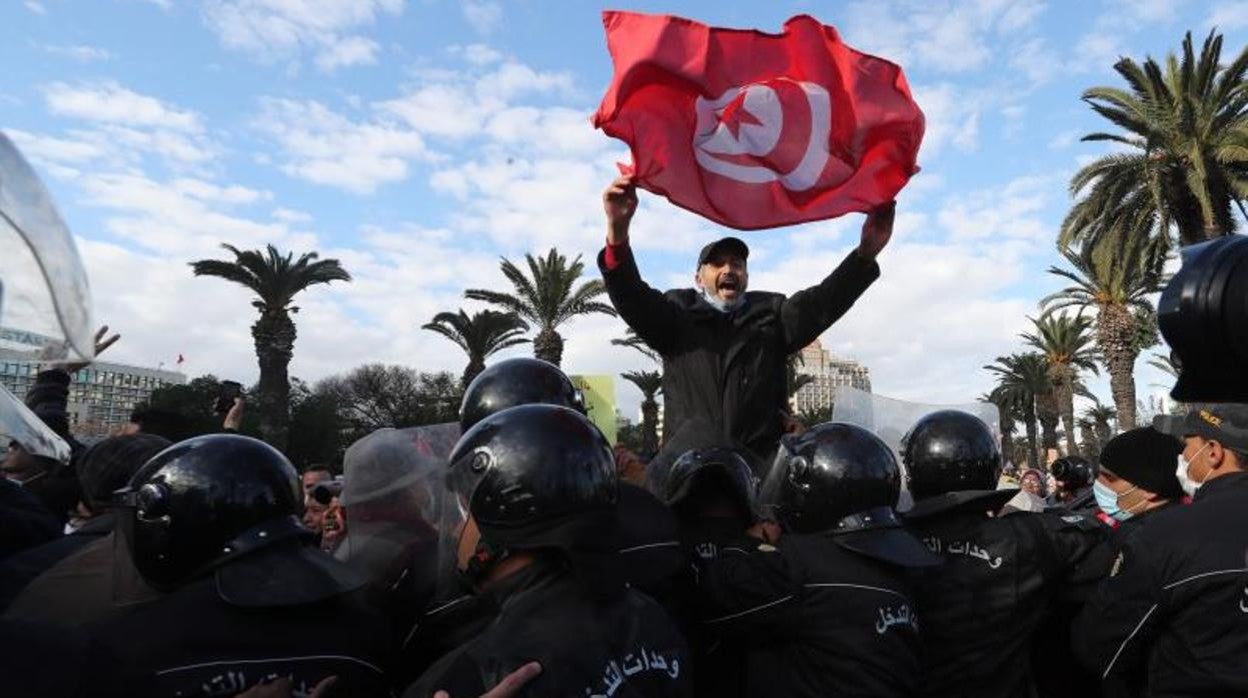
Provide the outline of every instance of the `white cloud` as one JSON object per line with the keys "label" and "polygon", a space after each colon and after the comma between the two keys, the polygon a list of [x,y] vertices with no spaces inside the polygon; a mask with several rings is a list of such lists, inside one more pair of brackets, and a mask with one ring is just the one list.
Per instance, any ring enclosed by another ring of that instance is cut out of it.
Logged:
{"label": "white cloud", "polygon": [[913,86],[914,98],[926,115],[926,129],[919,162],[927,162],[938,157],[946,147],[951,146],[963,152],[975,150],[978,146],[980,113],[986,106],[986,99],[977,94],[968,92],[948,83],[932,86]]}
{"label": "white cloud", "polygon": [[304,0],[297,2],[286,0],[209,0],[203,7],[204,20],[225,47],[247,53],[262,62],[297,61],[305,52],[313,55],[319,68],[327,72],[341,67],[375,63],[378,44],[355,31],[375,24],[380,18],[402,14],[405,0]]}
{"label": "white cloud", "polygon": [[156,6],[163,10],[168,11],[172,9],[173,5],[172,0],[144,0],[144,1]]}
{"label": "white cloud", "polygon": [[112,80],[96,83],[88,83],[72,86],[63,82],[54,82],[43,87],[43,92],[49,111],[54,114],[91,121],[125,125],[157,127],[180,131],[195,132],[201,130],[200,118],[195,112],[170,105],[157,98],[133,92]]}
{"label": "white cloud", "polygon": [[476,31],[483,34],[488,34],[501,24],[503,16],[503,8],[499,3],[485,0],[461,0],[461,9],[465,18]]}
{"label": "white cloud", "polygon": [[305,212],[284,207],[278,207],[272,211],[272,217],[276,220],[288,223],[309,223],[314,220],[313,216]]}
{"label": "white cloud", "polygon": [[108,50],[88,45],[44,45],[42,50],[51,55],[67,58],[82,63],[99,62],[111,60],[114,56]]}
{"label": "white cloud", "polygon": [[1056,135],[1048,144],[1048,148],[1054,150],[1063,150],[1069,148],[1085,134],[1085,129],[1068,129]]}
{"label": "white cloud", "polygon": [[459,56],[472,65],[485,66],[500,62],[504,56],[498,51],[485,44],[475,43],[466,46],[456,45],[449,47],[448,51],[453,55]]}
{"label": "white cloud", "polygon": [[1236,29],[1248,27],[1248,6],[1242,2],[1220,4],[1213,7],[1205,24],[1222,29]]}
{"label": "white cloud", "polygon": [[1062,192],[1062,182],[1055,176],[1024,176],[1011,181],[999,188],[961,193],[957,198],[950,197],[939,211],[937,219],[954,242],[990,239],[996,241],[1015,239],[1041,244],[1051,239],[1055,235],[1050,223],[1042,216],[1052,202],[1053,192]]}
{"label": "white cloud", "polygon": [[262,114],[255,122],[256,128],[276,140],[286,158],[281,168],[290,176],[360,194],[372,193],[381,185],[407,179],[409,160],[432,156],[419,133],[385,121],[355,122],[317,102],[267,98],[263,102]]}
{"label": "white cloud", "polygon": [[24,5],[30,12],[40,15],[46,15],[47,11],[45,6],[42,3],[35,0],[25,0]]}

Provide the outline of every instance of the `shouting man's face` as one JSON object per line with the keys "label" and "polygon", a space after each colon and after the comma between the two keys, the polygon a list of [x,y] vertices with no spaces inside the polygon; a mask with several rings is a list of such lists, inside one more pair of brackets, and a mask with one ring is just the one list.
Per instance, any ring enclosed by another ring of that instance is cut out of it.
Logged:
{"label": "shouting man's face", "polygon": [[733,303],[740,299],[746,291],[748,283],[748,275],[746,261],[734,253],[724,251],[718,251],[707,259],[699,268],[695,276],[695,283],[713,296],[726,303]]}

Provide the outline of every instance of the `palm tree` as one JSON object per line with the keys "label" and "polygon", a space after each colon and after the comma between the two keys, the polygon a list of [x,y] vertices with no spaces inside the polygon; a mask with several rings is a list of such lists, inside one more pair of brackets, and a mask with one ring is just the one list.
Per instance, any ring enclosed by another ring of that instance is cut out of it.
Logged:
{"label": "palm tree", "polygon": [[1081,315],[1072,316],[1051,314],[1037,319],[1030,319],[1036,332],[1020,334],[1026,343],[1043,354],[1048,364],[1049,375],[1067,443],[1067,454],[1079,454],[1076,436],[1073,399],[1077,380],[1077,371],[1083,369],[1098,372],[1094,361],[1095,353],[1091,347],[1093,340],[1089,332],[1091,321]]}
{"label": "palm tree", "polygon": [[462,374],[461,383],[465,389],[485,367],[485,359],[500,350],[528,342],[527,338],[521,336],[529,326],[515,314],[486,310],[469,315],[461,308],[458,312],[441,312],[421,328],[440,334],[456,344],[467,354],[469,361]]}
{"label": "palm tree", "polygon": [[804,360],[800,352],[789,355],[786,359],[786,373],[787,395],[790,400],[804,387],[815,382],[815,377],[809,374],[799,373],[798,366],[804,366]]}
{"label": "palm tree", "polygon": [[643,339],[638,336],[632,328],[628,328],[624,337],[612,339],[611,344],[630,348],[634,349],[656,363],[661,363],[661,358]]}
{"label": "palm tree", "polygon": [[643,400],[641,404],[642,418],[642,445],[645,452],[651,455],[657,451],[658,440],[657,436],[658,408],[656,397],[662,390],[662,375],[657,371],[641,371],[639,372],[627,372],[620,374],[624,379],[634,384],[643,394]]}
{"label": "palm tree", "polygon": [[1052,392],[1052,386],[1049,379],[1047,362],[1042,355],[1032,352],[998,357],[994,363],[983,367],[998,375],[998,384],[992,391],[995,403],[1003,402],[1014,405],[1024,424],[1027,436],[1028,457],[1031,467],[1039,467],[1040,463],[1036,424],[1043,403],[1044,420],[1048,421],[1048,430],[1055,428],[1057,420],[1056,409],[1050,409]]}
{"label": "palm tree", "polygon": [[1171,355],[1158,353],[1149,358],[1148,364],[1175,379],[1178,379],[1179,370]]}
{"label": "palm tree", "polygon": [[297,332],[290,315],[299,311],[292,304],[295,295],[312,286],[337,281],[351,281],[351,276],[336,259],[319,260],[316,252],[304,253],[296,261],[291,253],[282,254],[271,244],[265,251],[253,250],[242,251],[229,244],[222,244],[224,248],[234,255],[234,261],[210,259],[190,262],[195,276],[216,276],[246,287],[257,296],[251,303],[260,313],[259,319],[252,325],[251,330],[259,365],[258,406],[261,433],[268,442],[279,449],[286,447],[289,419],[289,392],[288,365],[291,360]]}
{"label": "palm tree", "polygon": [[514,288],[514,294],[482,289],[470,289],[465,292],[465,298],[483,301],[499,306],[536,326],[538,331],[533,341],[535,356],[557,366],[561,364],[564,342],[557,328],[581,314],[604,313],[615,317],[616,313],[611,305],[593,300],[606,292],[601,279],[589,280],[573,288],[585,269],[580,255],[570,262],[553,247],[545,258],[536,258],[529,254],[525,255],[530,274],[526,275],[510,261],[504,258],[501,263],[501,271]]}
{"label": "palm tree", "polygon": [[1110,422],[1116,418],[1116,412],[1114,408],[1098,402],[1084,412],[1084,417],[1093,422],[1098,444],[1102,450],[1112,437],[1114,432]]}
{"label": "palm tree", "polygon": [[1015,463],[1015,455],[1013,447],[1014,441],[1013,437],[1018,421],[1022,416],[1018,405],[1007,397],[994,391],[981,395],[979,399],[983,402],[990,403],[996,406],[998,410],[998,420],[1001,437],[1002,456],[1005,462]]}
{"label": "palm tree", "polygon": [[[1142,65],[1124,57],[1114,67],[1130,88],[1093,87],[1082,96],[1094,111],[1124,130],[1120,133],[1091,133],[1083,141],[1110,141],[1127,147],[1128,151],[1109,154],[1082,168],[1069,183],[1073,196],[1086,192],[1063,221],[1059,245],[1115,233],[1142,234],[1168,242],[1172,225],[1184,245],[1232,233],[1236,227],[1231,204],[1243,210],[1242,199],[1248,195],[1248,117],[1248,46],[1229,65],[1220,65],[1222,36],[1211,31],[1196,57],[1190,32],[1184,36],[1181,59],[1171,53],[1164,68],[1149,56]],[[1126,226],[1104,225],[1108,221],[1130,221]]]}
{"label": "palm tree", "polygon": [[1095,245],[1086,242],[1078,252],[1069,248],[1061,250],[1071,269],[1051,267],[1049,273],[1065,278],[1074,284],[1047,296],[1040,303],[1048,314],[1064,308],[1092,309],[1096,310],[1095,337],[1100,357],[1110,377],[1111,393],[1118,413],[1120,429],[1135,428],[1135,396],[1134,367],[1136,359],[1144,345],[1155,341],[1155,315],[1148,296],[1160,288],[1163,278],[1162,266],[1165,260],[1165,247],[1140,235],[1107,240]]}
{"label": "palm tree", "polygon": [[1096,434],[1096,425],[1094,421],[1083,416],[1076,422],[1079,429],[1082,454],[1092,462],[1099,462],[1101,450],[1101,445]]}

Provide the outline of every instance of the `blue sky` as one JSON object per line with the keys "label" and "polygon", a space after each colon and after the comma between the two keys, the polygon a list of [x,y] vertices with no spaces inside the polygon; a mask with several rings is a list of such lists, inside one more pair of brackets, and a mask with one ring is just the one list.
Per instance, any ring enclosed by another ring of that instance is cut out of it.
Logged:
{"label": "blue sky", "polygon": [[[221,241],[253,248],[268,244],[340,258],[357,282],[310,291],[302,299],[293,375],[313,380],[367,361],[399,362],[425,370],[463,368],[457,348],[418,327],[439,310],[477,307],[461,298],[465,287],[500,287],[497,259],[550,248],[585,256],[591,271],[604,231],[599,195],[628,151],[591,128],[588,121],[611,74],[596,3],[575,1],[401,0],[12,0],[0,6],[0,124],[43,174],[78,240],[93,286],[97,317],[125,335],[109,355],[118,360],[153,366],[186,355],[185,371],[252,380],[256,372],[249,331],[253,317],[244,292],[219,281],[192,278],[185,262],[218,254]],[[1117,56],[1165,55],[1190,28],[1200,39],[1215,24],[1225,31],[1228,54],[1248,41],[1248,3],[1163,0],[791,2],[640,2],[614,8],[679,14],[717,25],[777,30],[787,17],[806,12],[839,29],[847,43],[901,63],[929,120],[919,175],[900,196],[896,239],[880,259],[884,275],[847,317],[823,337],[826,347],[869,364],[878,393],[931,402],[964,402],[990,386],[981,365],[1015,348],[1038,299],[1059,285],[1044,269],[1058,261],[1051,241],[1069,201],[1065,186],[1074,170],[1104,150],[1077,137],[1104,127],[1078,98],[1089,85],[1117,84],[1111,68]],[[856,242],[860,216],[749,235],[753,288],[790,292],[819,281]],[[643,272],[655,286],[688,285],[697,248],[725,231],[654,197],[644,197],[633,230]],[[586,374],[644,368],[646,360],[605,341],[624,332],[619,320],[595,316],[568,326],[565,369]],[[1143,393],[1160,377],[1141,363],[1137,381]],[[635,414],[636,392],[622,386],[624,411]],[[1103,379],[1092,384],[1108,400]]]}

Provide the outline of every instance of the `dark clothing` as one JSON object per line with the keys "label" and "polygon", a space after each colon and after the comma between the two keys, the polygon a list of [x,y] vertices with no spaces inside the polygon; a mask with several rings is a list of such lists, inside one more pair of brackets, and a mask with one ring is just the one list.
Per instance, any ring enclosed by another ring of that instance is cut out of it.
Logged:
{"label": "dark clothing", "polygon": [[1037,629],[1064,603],[1077,603],[1087,596],[1102,570],[1088,570],[1084,562],[1105,537],[1107,528],[1094,519],[1073,514],[1014,512],[996,518],[972,501],[944,510],[928,510],[921,516],[907,515],[907,522],[928,547],[945,558],[945,564],[918,572],[915,584],[924,640],[924,696],[1019,698],[1036,695],[1036,685],[1028,662]]}
{"label": "dark clothing", "polygon": [[80,484],[76,475],[73,458],[82,450],[82,445],[70,434],[67,407],[71,375],[62,369],[39,371],[34,382],[27,392],[25,403],[28,408],[69,445],[72,454],[70,463],[66,465],[47,458],[36,457],[43,467],[45,472],[30,479],[24,485],[52,514],[61,526],[68,520],[69,512],[75,509],[81,497]]}
{"label": "dark clothing", "polygon": [[128,599],[156,598],[157,592],[129,586],[141,584],[136,571],[125,575],[118,575],[117,547],[113,532],[90,540],[37,576],[19,592],[4,612],[4,618],[76,626],[119,616],[123,611],[116,602],[119,591]]}
{"label": "dark clothing", "polygon": [[334,695],[386,696],[390,690],[383,668],[387,663],[386,637],[381,619],[361,602],[361,592],[340,595],[316,603],[272,608],[246,608],[230,605],[219,597],[215,578],[211,574],[115,620],[94,624],[86,628],[94,641],[116,653],[121,664],[147,679],[136,695],[166,696],[235,695],[271,677],[292,676],[295,695],[305,695],[327,676],[338,675]]}
{"label": "dark clothing", "polygon": [[1244,563],[1248,545],[1248,473],[1232,473],[1207,482],[1197,492],[1192,505],[1172,506],[1151,515],[1125,540],[1109,574],[1076,622],[1074,641],[1077,654],[1105,680],[1106,695],[1181,696],[1248,696],[1248,568]]}
{"label": "dark clothing", "polygon": [[71,375],[66,371],[61,369],[40,370],[35,381],[28,390],[25,399],[26,406],[60,437],[65,440],[74,448],[79,446],[70,434],[67,408],[69,389],[72,379]]}
{"label": "dark clothing", "polygon": [[39,545],[60,535],[61,528],[53,514],[31,493],[21,485],[0,475],[0,560],[6,559],[13,554]]}
{"label": "dark clothing", "polygon": [[1096,502],[1094,493],[1091,487],[1087,487],[1077,491],[1073,497],[1067,501],[1063,501],[1055,499],[1052,504],[1052,508],[1062,511],[1074,513],[1089,516],[1095,516],[1099,511],[1099,507]]}
{"label": "dark clothing", "polygon": [[23,589],[45,571],[91,542],[107,535],[113,528],[113,514],[107,513],[87,520],[77,529],[70,533],[14,555],[0,563],[0,614],[6,609]]}
{"label": "dark clothing", "polygon": [[680,289],[661,293],[643,282],[630,249],[617,248],[618,264],[609,270],[601,253],[598,261],[610,299],[622,318],[663,360],[664,434],[675,434],[688,419],[701,418],[718,425],[726,439],[744,444],[768,465],[783,431],[781,412],[788,409],[785,358],[811,343],[847,311],[879,274],[878,264],[852,253],[822,282],[789,298],[777,293],[747,291],[743,305],[730,313],[721,313],[705,301],[696,289]]}
{"label": "dark clothing", "polygon": [[592,597],[573,573],[552,563],[538,562],[498,583],[485,593],[494,597],[500,609],[492,623],[471,641],[442,658],[403,694],[410,698],[431,696],[436,690],[446,690],[453,696],[478,696],[529,661],[540,661],[543,672],[520,691],[520,696],[691,696],[691,664],[685,642],[661,607],[646,595],[629,589],[610,597]]}
{"label": "dark clothing", "polygon": [[915,613],[914,595],[905,571],[842,548],[831,536],[788,534],[774,546],[756,541],[746,547],[721,546],[716,558],[699,563],[699,590],[705,624],[724,638],[745,648],[745,696],[865,696],[880,697],[917,695],[920,676],[920,622]]}

